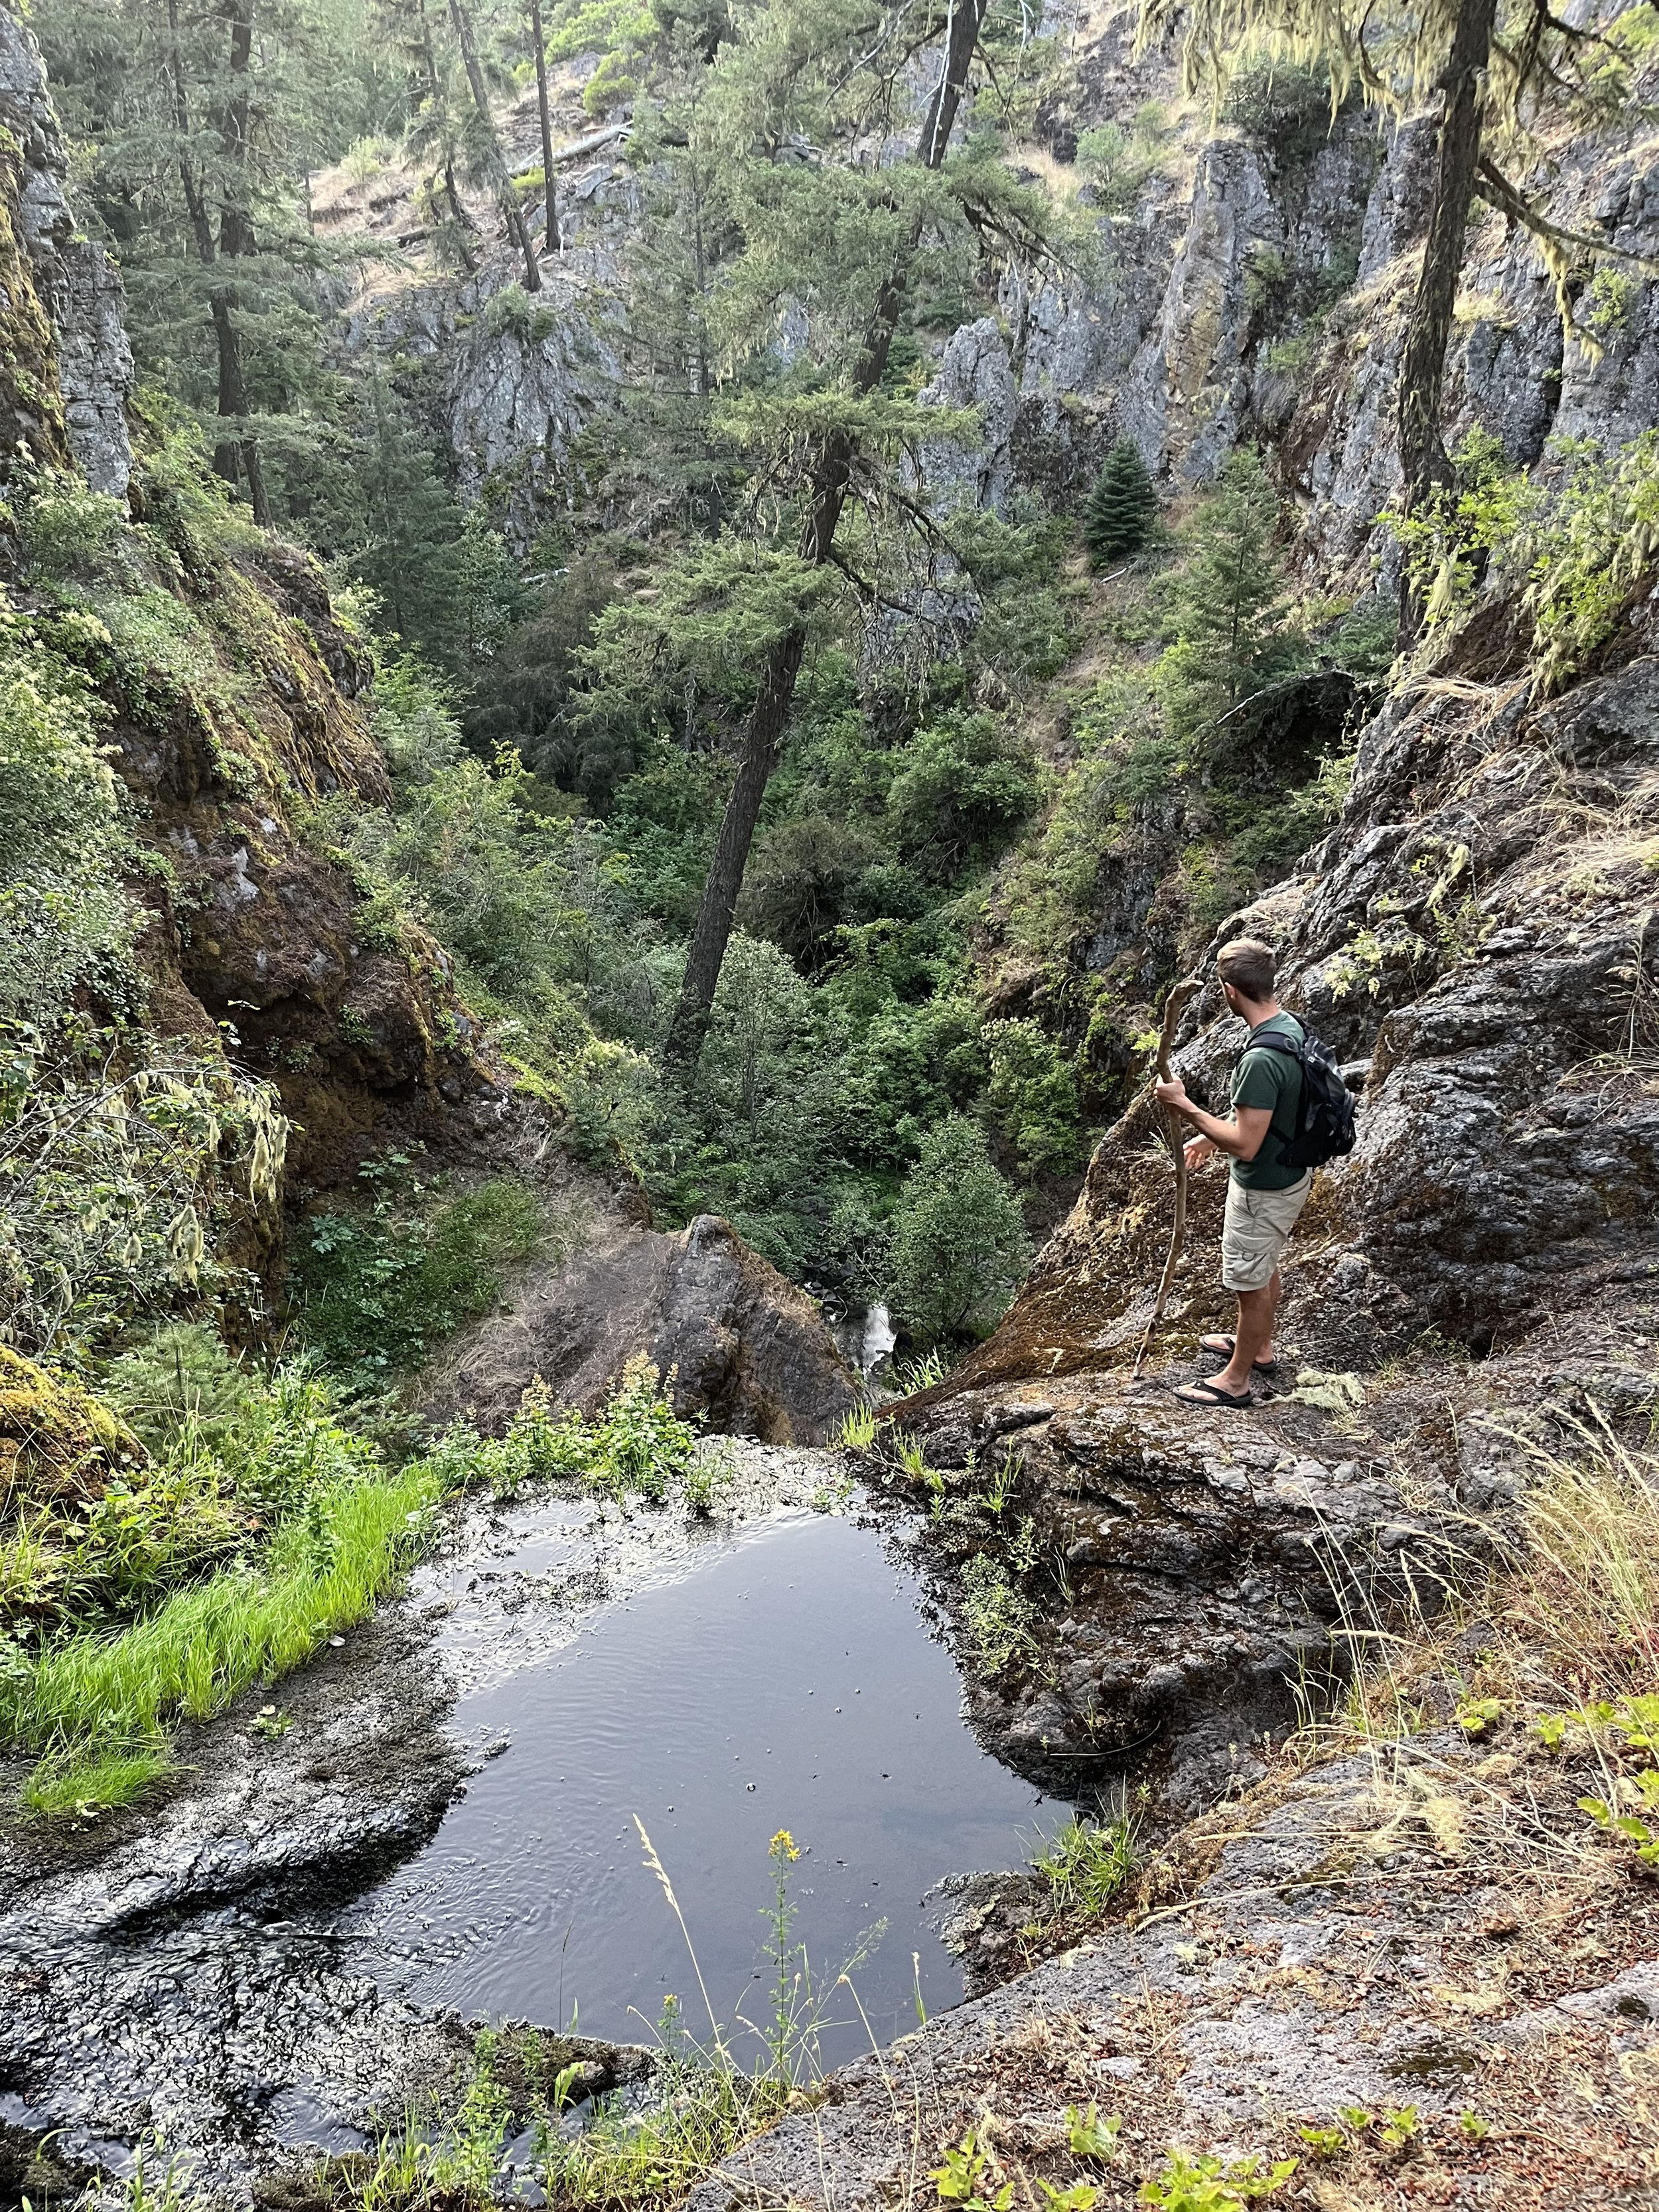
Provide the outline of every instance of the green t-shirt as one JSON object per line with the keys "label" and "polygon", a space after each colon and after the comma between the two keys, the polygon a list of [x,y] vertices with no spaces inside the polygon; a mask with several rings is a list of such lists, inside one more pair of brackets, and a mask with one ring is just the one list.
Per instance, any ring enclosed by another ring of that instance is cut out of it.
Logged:
{"label": "green t-shirt", "polygon": [[1299,1182],[1308,1170],[1284,1164],[1283,1146],[1295,1136],[1303,1073],[1296,1059],[1271,1047],[1253,1048],[1255,1038],[1269,1030],[1300,1040],[1306,1032],[1294,1016],[1282,1011],[1258,1025],[1236,1065],[1231,1093],[1232,1106],[1271,1109],[1272,1119],[1260,1150],[1250,1162],[1231,1159],[1231,1176],[1244,1188],[1281,1191]]}

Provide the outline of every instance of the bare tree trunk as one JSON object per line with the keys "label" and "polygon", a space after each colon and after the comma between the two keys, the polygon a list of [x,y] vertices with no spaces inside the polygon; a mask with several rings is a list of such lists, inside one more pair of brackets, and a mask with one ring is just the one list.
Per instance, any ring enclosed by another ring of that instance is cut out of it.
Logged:
{"label": "bare tree trunk", "polygon": [[541,289],[539,266],[501,149],[472,33],[471,19],[462,0],[449,0],[449,10],[476,108],[485,135],[499,200],[509,234],[514,239],[524,264],[526,290],[534,293]]}
{"label": "bare tree trunk", "polygon": [[[240,341],[228,289],[216,284],[208,295],[218,360],[217,412],[222,419],[240,421],[245,434],[217,443],[212,462],[216,473],[234,485],[241,472],[246,476],[255,520],[264,528],[272,521],[257,444],[246,432],[247,404]],[[191,125],[180,50],[178,0],[168,0],[173,120],[180,140],[179,167],[187,214],[198,259],[205,269],[217,266],[222,252],[232,257],[251,242],[251,232],[242,212],[222,204],[220,240],[216,246],[206,198],[186,151]],[[248,113],[246,81],[252,47],[251,0],[240,0],[232,16],[231,74],[242,82],[233,96],[221,131],[227,150],[240,159],[245,155]]]}
{"label": "bare tree trunk", "polygon": [[[235,455],[246,477],[255,520],[263,527],[270,527],[272,520],[258,444],[246,429],[249,410],[239,331],[231,314],[231,294],[228,289],[214,296],[212,310],[219,354],[218,413],[222,419],[239,421],[243,428],[233,448],[222,447],[216,453],[216,467],[234,477]],[[228,176],[246,180],[252,31],[252,0],[229,0],[231,37],[228,65],[232,88],[221,127]],[[256,245],[246,204],[226,198],[221,202],[218,241],[220,266],[251,253]],[[221,466],[222,452],[231,466]]]}
{"label": "bare tree trunk", "polygon": [[[700,906],[682,987],[665,1046],[665,1061],[672,1067],[694,1068],[703,1042],[762,801],[781,747],[806,643],[805,629],[796,624],[778,639],[768,654]],[[917,151],[923,167],[936,170],[945,159],[989,0],[952,0],[944,64],[928,105]],[[812,475],[809,506],[799,549],[802,561],[816,567],[830,561],[851,476],[855,447],[848,433],[835,430],[826,436]],[[854,394],[863,398],[876,391],[884,374],[921,228],[917,219],[875,299],[852,381]]]}
{"label": "bare tree trunk", "polygon": [[[1485,82],[1494,24],[1495,0],[1462,0],[1442,83],[1444,98],[1439,137],[1437,174],[1420,276],[1407,325],[1397,386],[1397,436],[1407,513],[1414,514],[1454,480],[1440,426],[1445,357],[1481,151]],[[1402,650],[1415,641],[1423,611],[1408,576],[1401,575],[1399,639]]]}
{"label": "bare tree trunk", "polygon": [[544,239],[546,249],[551,254],[562,251],[557,216],[550,103],[540,0],[530,0],[538,107],[544,162]]}

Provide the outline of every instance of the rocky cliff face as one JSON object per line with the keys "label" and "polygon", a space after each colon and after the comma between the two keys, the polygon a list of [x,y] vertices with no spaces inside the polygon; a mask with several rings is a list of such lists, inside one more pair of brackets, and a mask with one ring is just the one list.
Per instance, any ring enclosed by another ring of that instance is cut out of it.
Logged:
{"label": "rocky cliff face", "polygon": [[[1550,1318],[1652,1273],[1659,1141],[1648,1072],[1654,954],[1651,902],[1659,661],[1644,652],[1546,704],[1532,704],[1524,672],[1479,682],[1449,674],[1398,695],[1366,729],[1343,818],[1299,874],[1227,924],[1225,934],[1266,933],[1282,949],[1281,995],[1332,1044],[1360,1094],[1354,1153],[1322,1172],[1286,1273],[1293,1339],[1322,1366],[1370,1363],[1432,1330],[1480,1357],[1521,1341]],[[1026,1290],[1000,1331],[962,1370],[975,1383],[1115,1366],[1131,1355],[1167,1233],[1169,1170],[1143,1097],[1097,1148],[1075,1211],[1039,1257]],[[1187,1013],[1175,1060],[1194,1095],[1220,1104],[1243,1031],[1211,984]],[[1211,1284],[1223,1190],[1219,1174],[1196,1177],[1188,1295],[1176,1328],[1224,1316],[1224,1299]]]}
{"label": "rocky cliff face", "polygon": [[[1005,278],[996,319],[976,321],[946,341],[935,388],[951,404],[987,399],[985,444],[972,457],[975,489],[992,504],[1024,482],[1066,507],[1081,497],[1111,440],[1126,433],[1174,489],[1206,481],[1237,443],[1267,447],[1301,517],[1303,563],[1310,580],[1361,588],[1392,547],[1375,526],[1396,483],[1392,388],[1431,186],[1434,134],[1419,117],[1384,134],[1373,116],[1349,109],[1329,131],[1230,125],[1211,137],[1202,115],[1182,120],[1128,209],[1102,216],[1092,270]],[[1620,444],[1651,427],[1659,410],[1659,286],[1638,276],[1604,312],[1591,311],[1602,350],[1564,344],[1552,282],[1528,234],[1487,210],[1472,234],[1448,371],[1448,443],[1477,424],[1499,438],[1511,465],[1538,463],[1552,434]],[[1550,206],[1553,219],[1639,256],[1659,245],[1659,173],[1635,131],[1552,149]],[[1121,27],[1110,29],[1079,57],[1084,96],[1060,136],[1073,149],[1077,128],[1127,119],[1146,99],[1173,100],[1175,73],[1158,55],[1131,61]]]}
{"label": "rocky cliff face", "polygon": [[123,323],[120,282],[100,247],[77,234],[63,188],[68,166],[33,38],[9,13],[0,12],[0,148],[8,170],[4,188],[7,224],[5,286],[9,326],[16,326],[9,359],[11,403],[5,450],[13,453],[20,441],[36,459],[60,465],[71,458],[94,491],[124,493],[132,470],[125,410],[134,367]]}

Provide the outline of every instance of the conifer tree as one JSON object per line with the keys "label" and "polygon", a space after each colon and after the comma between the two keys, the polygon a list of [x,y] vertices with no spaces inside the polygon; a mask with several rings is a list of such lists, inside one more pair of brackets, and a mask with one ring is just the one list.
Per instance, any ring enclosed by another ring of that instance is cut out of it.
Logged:
{"label": "conifer tree", "polygon": [[477,157],[477,165],[494,187],[509,236],[516,246],[524,267],[526,291],[534,293],[541,289],[538,258],[528,234],[496,131],[487,84],[469,10],[463,0],[448,0],[450,19],[472,96]]}
{"label": "conifer tree", "polygon": [[[948,200],[928,185],[943,172],[991,0],[966,0],[946,13],[943,54],[926,104],[912,164],[886,170],[862,212],[874,235],[886,231],[861,329],[849,338],[847,364],[830,388],[769,410],[756,404],[746,418],[763,448],[759,475],[775,478],[781,471],[799,521],[793,565],[796,611],[754,635],[758,673],[735,773],[700,904],[680,993],[664,1048],[670,1066],[694,1066],[703,1041],[763,799],[781,748],[808,643],[811,609],[830,572],[848,574],[850,564],[837,536],[857,478],[866,478],[866,501],[880,498],[872,477],[885,451],[880,480],[890,495],[901,491],[893,463],[902,439],[883,387],[894,341],[928,222],[942,217]],[[755,171],[753,212],[773,221],[781,209],[799,251],[811,251],[799,210],[789,209],[788,171],[774,162]],[[902,12],[892,25],[893,69],[919,49],[899,44]],[[769,591],[785,580],[780,556],[773,555],[763,568]],[[981,188],[991,198],[1006,191],[1006,180],[984,173]],[[818,251],[831,244],[833,210],[825,207]],[[1003,208],[1003,222],[1017,222],[1011,192]],[[850,42],[855,55],[865,41],[861,24]],[[859,72],[857,61],[840,76],[843,87]],[[734,304],[745,298],[742,282],[729,289]],[[781,46],[790,52],[788,25]]]}
{"label": "conifer tree", "polygon": [[1084,536],[1096,566],[1138,552],[1146,543],[1157,514],[1157,499],[1152,479],[1137,448],[1127,437],[1119,436],[1103,462],[1085,511]]}
{"label": "conifer tree", "polygon": [[1182,535],[1185,556],[1166,586],[1166,629],[1173,641],[1158,663],[1158,686],[1172,736],[1185,740],[1211,731],[1264,686],[1289,671],[1303,655],[1304,640],[1284,608],[1285,576],[1274,544],[1279,520],[1279,501],[1261,460],[1253,450],[1243,447],[1231,455]]}

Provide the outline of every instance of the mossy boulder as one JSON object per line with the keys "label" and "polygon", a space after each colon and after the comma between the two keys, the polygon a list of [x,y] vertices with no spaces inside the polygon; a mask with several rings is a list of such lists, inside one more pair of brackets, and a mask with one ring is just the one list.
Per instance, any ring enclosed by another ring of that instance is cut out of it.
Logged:
{"label": "mossy boulder", "polygon": [[141,1463],[148,1457],[142,1444],[118,1417],[79,1383],[52,1372],[0,1345],[0,1492],[14,1511],[19,1504],[67,1496],[95,1497],[117,1465]]}

